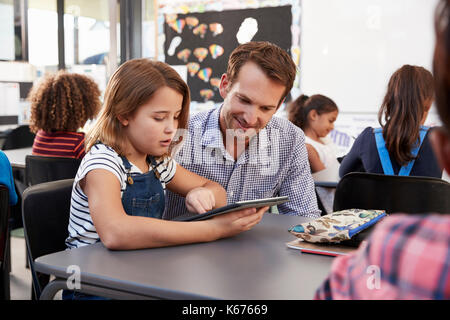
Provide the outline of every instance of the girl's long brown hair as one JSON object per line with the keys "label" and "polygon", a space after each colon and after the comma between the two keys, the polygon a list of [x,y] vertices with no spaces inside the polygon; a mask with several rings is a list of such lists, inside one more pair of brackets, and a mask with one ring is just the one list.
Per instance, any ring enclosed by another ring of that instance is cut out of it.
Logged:
{"label": "girl's long brown hair", "polygon": [[[96,122],[86,136],[86,150],[89,151],[92,146],[99,141],[111,147],[120,155],[124,155],[126,141],[124,140],[123,127],[118,118],[120,116],[126,117],[133,114],[137,109],[148,101],[159,88],[168,87],[180,93],[183,97],[181,113],[179,117],[178,126],[179,129],[186,129],[189,116],[190,93],[187,85],[181,78],[175,70],[165,63],[148,59],[134,59],[126,62],[119,67],[112,76],[106,88],[103,107]],[[178,143],[180,141],[175,141],[174,144]]]}
{"label": "girl's long brown hair", "polygon": [[[427,109],[431,104],[434,93],[434,86],[432,74],[424,68],[419,66],[404,65],[394,73],[391,77],[388,85],[388,89],[378,114],[378,120],[383,129],[383,135],[389,155],[394,158],[398,164],[403,165],[414,159],[411,151],[416,144],[419,138],[420,128],[420,123]],[[385,124],[381,124],[384,120]]]}

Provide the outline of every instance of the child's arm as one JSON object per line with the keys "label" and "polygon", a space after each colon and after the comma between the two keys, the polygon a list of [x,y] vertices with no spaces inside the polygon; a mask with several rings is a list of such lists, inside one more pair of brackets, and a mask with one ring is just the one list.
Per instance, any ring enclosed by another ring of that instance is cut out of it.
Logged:
{"label": "child's arm", "polygon": [[175,175],[167,186],[168,189],[186,198],[186,206],[189,211],[199,213],[203,213],[212,209],[226,205],[226,192],[221,185],[213,181],[209,180],[190,171],[177,164]]}
{"label": "child's arm", "polygon": [[310,163],[311,168],[311,172],[314,173],[325,169],[325,167],[320,158],[317,152],[313,146],[309,144],[306,144],[306,146],[308,153],[308,159]]}
{"label": "child's arm", "polygon": [[118,250],[136,249],[167,246],[188,243],[213,241],[224,237],[228,237],[250,229],[260,221],[263,213],[269,208],[265,207],[256,212],[256,209],[246,209],[222,215],[208,220],[193,222],[183,222],[169,221],[147,217],[131,216],[126,214],[121,203],[120,186],[118,179],[114,174],[102,169],[94,169],[88,173],[80,183],[82,188],[88,199],[90,213],[97,232],[103,244],[109,249]]}

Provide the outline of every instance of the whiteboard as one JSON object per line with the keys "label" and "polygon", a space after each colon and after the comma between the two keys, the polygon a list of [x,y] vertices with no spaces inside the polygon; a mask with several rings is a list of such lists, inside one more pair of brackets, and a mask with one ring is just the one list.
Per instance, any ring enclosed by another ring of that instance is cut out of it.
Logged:
{"label": "whiteboard", "polygon": [[434,11],[438,0],[302,0],[301,26],[300,87],[301,92],[309,95],[320,93],[328,96],[336,102],[342,113],[376,113],[381,105],[387,86],[388,81],[393,72],[404,64],[420,65],[431,71],[434,46]]}

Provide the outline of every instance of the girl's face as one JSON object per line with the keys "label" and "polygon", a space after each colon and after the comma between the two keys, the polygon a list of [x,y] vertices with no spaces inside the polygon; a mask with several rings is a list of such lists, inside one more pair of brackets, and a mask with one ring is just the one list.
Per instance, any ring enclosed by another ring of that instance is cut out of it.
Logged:
{"label": "girl's face", "polygon": [[312,110],[310,120],[310,128],[315,132],[318,137],[324,137],[328,135],[334,128],[334,122],[336,121],[338,114],[338,110],[330,112],[323,113],[319,115],[315,110]]}
{"label": "girl's face", "polygon": [[139,107],[132,115],[120,118],[121,123],[125,126],[125,133],[129,142],[127,154],[145,155],[160,156],[167,152],[178,127],[178,121],[182,108],[183,96],[175,90],[168,87],[162,87],[155,92],[148,102]]}

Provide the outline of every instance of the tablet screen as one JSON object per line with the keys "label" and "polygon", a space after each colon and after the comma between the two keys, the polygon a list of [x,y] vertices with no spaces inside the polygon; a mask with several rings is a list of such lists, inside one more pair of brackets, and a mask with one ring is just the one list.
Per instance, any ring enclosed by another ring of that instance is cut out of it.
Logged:
{"label": "tablet screen", "polygon": [[179,221],[196,221],[208,219],[218,215],[247,208],[258,208],[266,206],[271,206],[281,204],[288,201],[287,195],[282,197],[275,197],[271,198],[259,199],[245,201],[241,201],[218,208],[212,210],[201,214],[191,214],[179,216],[172,220]]}

